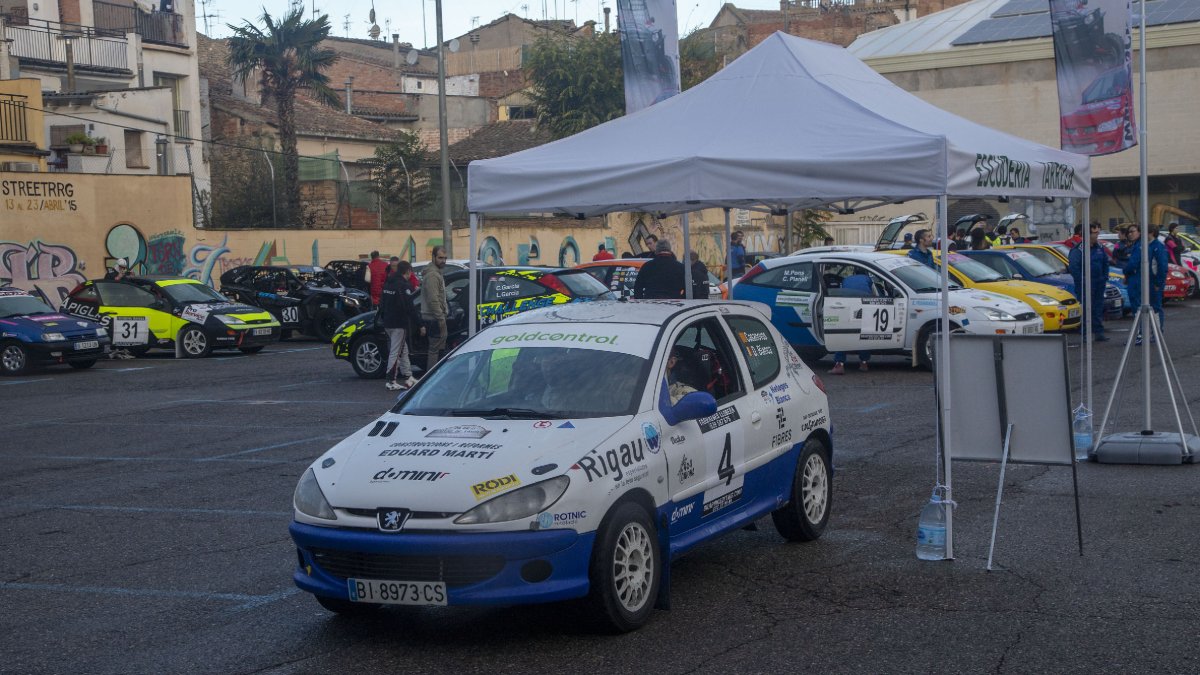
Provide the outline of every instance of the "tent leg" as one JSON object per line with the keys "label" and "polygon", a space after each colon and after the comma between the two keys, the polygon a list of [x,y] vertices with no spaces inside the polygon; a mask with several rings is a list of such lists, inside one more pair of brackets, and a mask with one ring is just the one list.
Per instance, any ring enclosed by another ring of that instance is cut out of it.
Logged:
{"label": "tent leg", "polygon": [[[945,420],[950,419],[952,394],[949,379],[949,369],[943,365],[950,363],[949,353],[950,347],[949,295],[948,252],[948,195],[941,195],[937,201],[937,233],[940,243],[941,309],[939,347],[936,353],[935,374],[938,379],[939,391],[943,392],[940,397],[941,419]],[[953,503],[951,454],[951,442],[944,423],[941,427],[941,457],[944,473],[944,483],[946,499],[951,502],[951,508],[946,510],[946,537],[947,559],[954,559],[953,538]]]}
{"label": "tent leg", "polygon": [[729,298],[732,299],[732,286],[733,278],[732,274],[733,266],[733,255],[731,243],[731,209],[727,207],[724,210],[724,230],[726,254],[726,273],[725,275]]}
{"label": "tent leg", "polygon": [[468,326],[468,336],[474,336],[477,330],[476,321],[478,310],[478,279],[476,257],[477,259],[477,238],[479,222],[479,215],[473,211],[469,216],[469,256],[468,260],[469,278],[468,314],[467,318]]}
{"label": "tent leg", "polygon": [[684,267],[685,292],[684,297],[689,300],[694,298],[692,284],[692,273],[690,237],[689,218],[689,214],[685,211],[682,216],[683,251],[681,256]]}

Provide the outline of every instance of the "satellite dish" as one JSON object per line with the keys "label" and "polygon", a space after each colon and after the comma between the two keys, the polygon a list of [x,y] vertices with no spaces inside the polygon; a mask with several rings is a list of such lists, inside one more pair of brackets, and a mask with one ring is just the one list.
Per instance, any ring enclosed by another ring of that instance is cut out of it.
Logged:
{"label": "satellite dish", "polygon": [[451,40],[448,44],[448,48],[450,52],[455,53],[459,52],[460,47],[460,41],[456,38]]}
{"label": "satellite dish", "polygon": [[407,53],[406,57],[406,61],[408,65],[416,65],[419,59],[419,53],[414,49],[410,49]]}

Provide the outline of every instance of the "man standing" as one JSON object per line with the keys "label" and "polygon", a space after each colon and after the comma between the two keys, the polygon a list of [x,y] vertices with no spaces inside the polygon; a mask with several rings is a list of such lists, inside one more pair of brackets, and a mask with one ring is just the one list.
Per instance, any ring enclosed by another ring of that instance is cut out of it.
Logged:
{"label": "man standing", "polygon": [[[1090,225],[1090,284],[1091,306],[1083,306],[1085,320],[1090,317],[1092,334],[1096,342],[1103,342],[1109,340],[1104,334],[1103,320],[1104,308],[1104,294],[1108,278],[1109,266],[1107,254],[1098,241],[1100,227],[1098,223]],[[1069,271],[1073,278],[1078,298],[1082,305],[1085,299],[1083,246],[1077,246],[1069,252]]]}
{"label": "man standing", "polygon": [[697,252],[693,250],[690,253],[692,284],[692,294],[694,299],[709,299],[708,270],[704,263],[700,260]]}
{"label": "man standing", "polygon": [[653,234],[649,234],[643,239],[647,248],[647,251],[641,253],[636,257],[643,258],[653,258],[655,255],[656,247],[659,240],[657,236]]}
{"label": "man standing", "polygon": [[[1149,298],[1151,307],[1157,316],[1161,329],[1164,317],[1162,305],[1168,266],[1166,247],[1157,239],[1158,231],[1157,226],[1150,226],[1148,251],[1149,275],[1143,274],[1141,267],[1141,247],[1143,243],[1140,234],[1141,230],[1140,225],[1131,224],[1128,229],[1128,240],[1132,243],[1129,259],[1124,268],[1132,312],[1136,313],[1140,307],[1142,283],[1150,283]],[[1143,337],[1140,331],[1137,336],[1137,344],[1141,344]]]}
{"label": "man standing", "polygon": [[364,277],[365,281],[369,284],[369,293],[374,306],[379,306],[383,286],[387,276],[388,266],[380,257],[380,252],[376,250],[371,252],[370,257],[370,261],[365,272]]}
{"label": "man standing", "polygon": [[407,333],[413,319],[414,309],[407,277],[412,265],[393,256],[388,276],[382,290],[379,311],[383,327],[388,337],[389,345],[389,355],[386,370],[388,381],[385,387],[389,390],[399,390],[411,388],[416,382],[412,375],[407,338]]}
{"label": "man standing", "polygon": [[447,334],[446,321],[449,312],[445,290],[443,271],[447,258],[445,250],[441,245],[432,250],[432,262],[424,268],[420,289],[421,295],[421,316],[428,341],[428,353],[426,365],[426,371],[432,368],[440,358],[445,347]]}
{"label": "man standing", "polygon": [[742,231],[738,230],[731,234],[730,251],[730,255],[732,263],[732,279],[739,278],[745,274],[746,268],[745,257],[746,259],[746,251],[743,243],[744,235]]}
{"label": "man standing", "polygon": [[115,261],[112,268],[107,271],[104,277],[105,281],[122,281],[132,275],[128,270],[128,263],[123,257]]}
{"label": "man standing", "polygon": [[614,259],[614,255],[608,251],[604,243],[599,243],[598,252],[593,257],[593,261],[597,261],[610,260]]}
{"label": "man standing", "polygon": [[671,250],[670,242],[664,239],[656,243],[655,256],[641,267],[637,275],[634,286],[634,299],[679,299],[684,297],[684,281],[685,275],[683,263],[677,260]]}
{"label": "man standing", "polygon": [[914,235],[916,246],[908,251],[907,256],[933,269],[937,269],[930,246],[932,241],[932,235],[929,229],[920,229]]}

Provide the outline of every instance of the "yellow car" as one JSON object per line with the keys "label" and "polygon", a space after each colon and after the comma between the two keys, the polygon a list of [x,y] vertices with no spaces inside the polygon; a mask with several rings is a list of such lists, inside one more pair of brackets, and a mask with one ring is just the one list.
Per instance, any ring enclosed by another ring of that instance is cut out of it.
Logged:
{"label": "yellow car", "polygon": [[175,349],[177,356],[196,358],[207,356],[214,349],[238,349],[244,353],[255,353],[280,337],[281,325],[270,313],[262,309],[233,302],[205,284],[189,278],[152,276],[148,277],[129,277],[122,281],[102,280],[87,281],[72,291],[62,305],[61,311],[103,323],[111,333],[114,348],[125,348],[137,356],[153,348]]}
{"label": "yellow car", "polygon": [[[1066,331],[1078,329],[1082,312],[1078,300],[1070,293],[1062,289],[1045,284],[1022,280],[1008,279],[987,265],[958,253],[950,253],[950,279],[966,288],[984,290],[1014,298],[1031,307],[1043,320],[1045,332]],[[940,261],[940,252],[934,251],[935,261]],[[906,250],[898,250],[896,254],[907,254]]]}

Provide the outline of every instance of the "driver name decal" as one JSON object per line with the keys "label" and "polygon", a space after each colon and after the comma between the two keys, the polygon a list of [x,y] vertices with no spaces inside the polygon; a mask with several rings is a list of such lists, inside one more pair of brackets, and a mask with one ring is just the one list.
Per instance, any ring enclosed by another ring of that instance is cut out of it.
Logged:
{"label": "driver name decal", "polygon": [[730,406],[719,410],[711,416],[705,417],[697,420],[702,433],[707,433],[717,429],[740,419],[738,412],[734,406]]}

